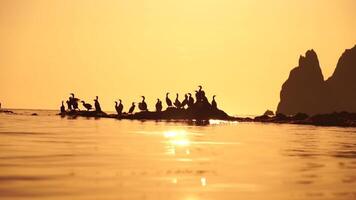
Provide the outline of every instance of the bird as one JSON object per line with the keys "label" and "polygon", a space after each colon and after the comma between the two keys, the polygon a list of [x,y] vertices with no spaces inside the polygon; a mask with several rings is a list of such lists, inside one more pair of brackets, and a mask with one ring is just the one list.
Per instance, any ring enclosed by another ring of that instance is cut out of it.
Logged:
{"label": "bird", "polygon": [[161,99],[157,99],[157,101],[156,106],[155,104],[156,110],[157,112],[161,112],[162,110],[162,101],[159,100]]}
{"label": "bird", "polygon": [[185,98],[182,102],[181,107],[184,108],[186,104],[187,106],[188,103],[188,96],[189,95],[185,94]]}
{"label": "bird", "polygon": [[215,100],[216,95],[213,95],[213,99],[211,103],[211,105],[213,109],[217,109],[217,104]]}
{"label": "bird", "polygon": [[119,106],[117,101],[115,101],[115,108],[117,112],[118,115],[121,115],[122,114],[123,106],[122,101],[120,98],[119,101]]}
{"label": "bird", "polygon": [[87,110],[88,111],[92,109],[92,105],[88,103],[85,103],[85,101],[81,101],[83,105],[83,108],[84,106]]}
{"label": "bird", "polygon": [[72,110],[72,106],[69,99],[68,101],[67,99],[66,103],[68,108],[68,110]]}
{"label": "bird", "polygon": [[181,103],[178,98],[179,98],[179,94],[177,92],[176,97],[174,104],[177,108],[180,108],[181,107]]}
{"label": "bird", "polygon": [[142,96],[143,100],[142,98],[142,102],[139,102],[138,106],[141,111],[147,111],[148,109],[147,110],[147,105],[145,101],[145,97],[143,96]]}
{"label": "bird", "polygon": [[166,102],[168,107],[172,107],[172,102],[169,98],[169,96],[168,98],[169,92],[167,92],[166,95]]}
{"label": "bird", "polygon": [[191,93],[188,93],[189,97],[188,98],[188,107],[190,107],[194,105],[194,98],[193,98]]}
{"label": "bird", "polygon": [[133,102],[131,107],[130,108],[128,112],[130,114],[132,114],[135,108],[135,103]]}
{"label": "bird", "polygon": [[60,108],[60,110],[62,114],[65,113],[65,109],[64,102],[63,100]]}
{"label": "bird", "polygon": [[70,104],[71,102],[71,108],[72,106],[73,110],[79,110],[78,106],[78,102],[79,100],[77,97],[76,99],[74,93],[70,93],[72,97],[69,98]]}
{"label": "bird", "polygon": [[94,98],[94,101],[95,111],[100,112],[101,112],[101,108],[100,104],[98,100],[98,96],[97,95],[95,100]]}

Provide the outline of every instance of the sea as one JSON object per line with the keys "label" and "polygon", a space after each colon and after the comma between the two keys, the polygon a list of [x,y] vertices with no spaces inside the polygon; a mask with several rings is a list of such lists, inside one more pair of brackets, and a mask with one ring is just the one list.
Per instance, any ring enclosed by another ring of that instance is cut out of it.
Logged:
{"label": "sea", "polygon": [[96,200],[223,200],[309,200],[320,199],[325,200],[356,199],[356,128],[349,128],[243,122],[232,122],[213,120],[203,124],[184,121],[148,121],[86,118],[82,117],[70,118],[57,116],[56,111],[36,110],[13,110],[15,114],[0,113],[0,200],[41,200],[45,199]]}

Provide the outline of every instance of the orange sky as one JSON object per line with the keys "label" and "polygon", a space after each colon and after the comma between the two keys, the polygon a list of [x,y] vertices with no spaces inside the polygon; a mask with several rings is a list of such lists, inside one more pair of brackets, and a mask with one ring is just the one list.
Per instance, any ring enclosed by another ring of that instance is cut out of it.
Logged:
{"label": "orange sky", "polygon": [[152,111],[157,97],[163,98],[166,91],[183,93],[195,90],[197,85],[202,84],[209,97],[216,93],[219,107],[231,114],[260,114],[268,108],[275,110],[278,103],[281,86],[288,76],[290,70],[297,65],[299,55],[311,48],[315,49],[319,57],[324,76],[329,77],[332,73],[339,57],[344,49],[353,47],[356,43],[356,0],[295,0],[291,1],[279,0],[262,1],[252,0],[181,0],[177,1],[157,0],[119,0],[113,1],[75,0],[34,0],[30,1],[12,0],[0,0],[0,101],[4,107],[17,108],[58,108],[61,100],[68,97],[70,92],[74,92],[79,97],[91,102],[95,96],[99,95],[104,110],[113,110],[113,101],[119,98],[123,99],[126,111],[132,101],[139,101],[141,95],[145,95]]}

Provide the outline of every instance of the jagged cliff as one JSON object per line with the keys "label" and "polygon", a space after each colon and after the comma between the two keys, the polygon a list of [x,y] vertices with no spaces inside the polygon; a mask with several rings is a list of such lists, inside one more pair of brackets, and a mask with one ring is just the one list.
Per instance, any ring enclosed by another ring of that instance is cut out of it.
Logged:
{"label": "jagged cliff", "polygon": [[277,113],[281,113],[289,115],[300,113],[305,113],[310,115],[343,111],[356,112],[356,46],[351,49],[346,50],[340,58],[337,65],[334,73],[328,80],[324,81],[322,73],[316,53],[312,50],[307,51],[305,55],[299,58],[299,65],[291,71],[289,77],[283,85],[280,95],[280,101],[277,109]]}

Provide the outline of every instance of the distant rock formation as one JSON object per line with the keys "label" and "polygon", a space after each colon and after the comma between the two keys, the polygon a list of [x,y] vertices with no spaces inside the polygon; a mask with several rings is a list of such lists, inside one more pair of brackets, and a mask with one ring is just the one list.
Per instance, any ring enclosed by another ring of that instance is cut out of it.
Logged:
{"label": "distant rock formation", "polygon": [[339,60],[334,73],[328,80],[324,81],[322,73],[316,53],[312,50],[307,50],[305,57],[300,55],[299,62],[299,66],[293,69],[290,73],[289,77],[282,87],[280,95],[280,101],[276,113],[282,113],[288,115],[293,115],[297,113],[305,113],[310,115],[345,111],[350,112],[356,112],[356,45],[352,48],[345,51]]}

